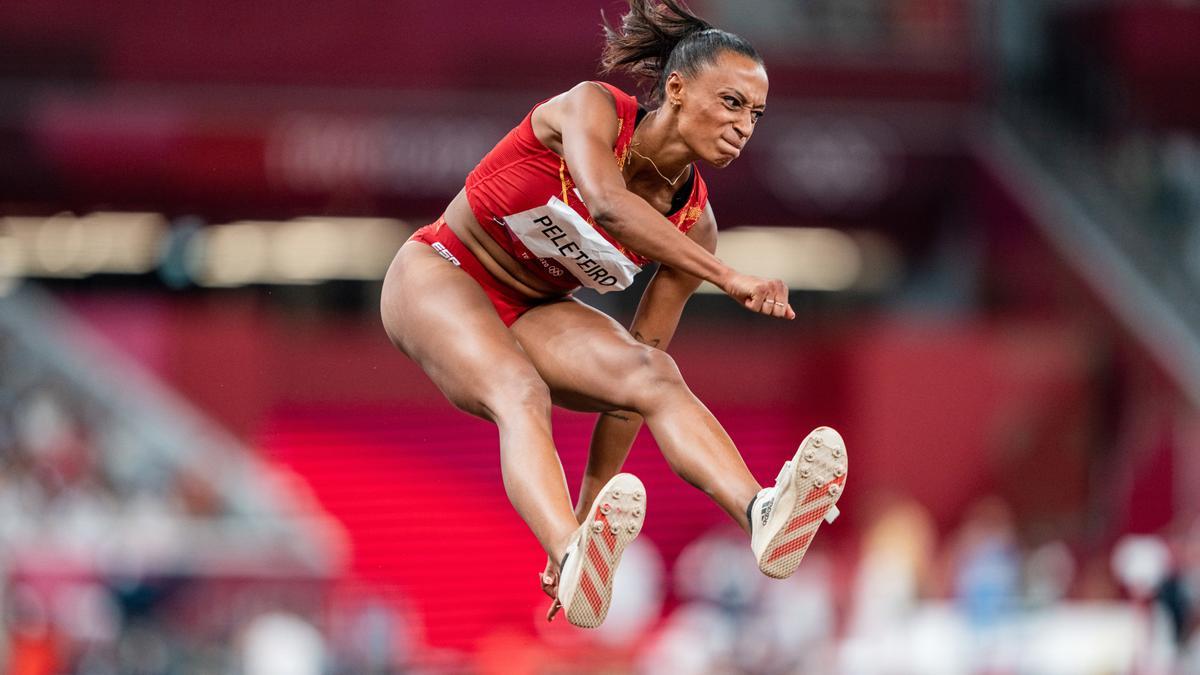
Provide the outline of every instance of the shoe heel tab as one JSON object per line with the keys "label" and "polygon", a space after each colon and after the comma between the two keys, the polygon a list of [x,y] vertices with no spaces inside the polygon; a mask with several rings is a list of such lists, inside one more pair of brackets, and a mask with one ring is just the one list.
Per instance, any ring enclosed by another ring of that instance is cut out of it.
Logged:
{"label": "shoe heel tab", "polygon": [[824,517],[825,522],[828,524],[832,524],[837,518],[840,514],[840,511],[836,505],[832,505]]}

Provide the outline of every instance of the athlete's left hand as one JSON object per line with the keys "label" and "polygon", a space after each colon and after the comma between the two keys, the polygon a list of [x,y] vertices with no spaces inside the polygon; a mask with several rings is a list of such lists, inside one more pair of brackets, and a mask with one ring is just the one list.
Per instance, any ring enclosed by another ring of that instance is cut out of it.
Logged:
{"label": "athlete's left hand", "polygon": [[539,576],[542,589],[552,599],[557,597],[558,577],[558,565],[548,556],[545,570]]}
{"label": "athlete's left hand", "polygon": [[562,607],[557,598],[558,579],[558,567],[548,555],[545,571],[538,575],[542,589],[553,601],[547,613],[547,621],[551,622]]}
{"label": "athlete's left hand", "polygon": [[789,320],[795,318],[795,313],[788,301],[788,289],[780,279],[770,279],[734,272],[725,282],[722,290],[747,309],[753,312]]}

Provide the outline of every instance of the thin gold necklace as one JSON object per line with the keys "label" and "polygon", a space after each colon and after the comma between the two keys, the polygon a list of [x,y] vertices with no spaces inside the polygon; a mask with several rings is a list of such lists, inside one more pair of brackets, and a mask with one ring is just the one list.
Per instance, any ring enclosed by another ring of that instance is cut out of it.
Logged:
{"label": "thin gold necklace", "polygon": [[678,175],[673,180],[666,177],[657,166],[653,160],[637,151],[634,147],[635,144],[631,144],[629,149],[636,155],[649,162],[658,174],[673,187],[675,186],[677,182],[684,174],[688,170],[688,165],[685,165]]}

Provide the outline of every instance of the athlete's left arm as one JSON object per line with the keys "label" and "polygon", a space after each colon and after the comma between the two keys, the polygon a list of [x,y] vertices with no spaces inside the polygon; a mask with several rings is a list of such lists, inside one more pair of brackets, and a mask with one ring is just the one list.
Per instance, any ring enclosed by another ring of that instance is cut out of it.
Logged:
{"label": "athlete's left arm", "polygon": [[[700,279],[679,270],[664,265],[659,267],[643,295],[630,328],[631,335],[638,341],[661,350],[666,350],[676,330],[685,304],[700,284]],[[628,410],[603,413],[598,420],[592,437],[587,465],[576,510],[577,519],[581,521],[585,518],[596,495],[612,476],[619,472],[642,424],[641,416]],[[716,223],[710,206],[706,205],[700,218],[687,235],[710,252],[715,252],[717,239]]]}
{"label": "athlete's left arm", "polygon": [[[701,283],[699,278],[672,267],[661,265],[647,287],[643,295],[630,328],[631,333],[639,342],[665,350],[674,334],[686,303]],[[700,217],[686,235],[710,252],[715,254],[717,241],[717,228],[711,206],[706,204]]]}

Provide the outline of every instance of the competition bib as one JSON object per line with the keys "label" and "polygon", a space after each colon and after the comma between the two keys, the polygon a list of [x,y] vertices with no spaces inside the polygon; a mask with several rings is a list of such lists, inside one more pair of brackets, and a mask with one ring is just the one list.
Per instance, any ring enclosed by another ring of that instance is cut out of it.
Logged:
{"label": "competition bib", "polygon": [[603,293],[627,288],[641,268],[630,260],[606,239],[586,220],[555,195],[544,205],[504,217],[504,223],[532,253],[540,258],[552,259],[578,279],[584,285]]}

